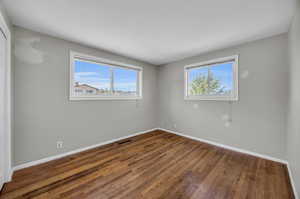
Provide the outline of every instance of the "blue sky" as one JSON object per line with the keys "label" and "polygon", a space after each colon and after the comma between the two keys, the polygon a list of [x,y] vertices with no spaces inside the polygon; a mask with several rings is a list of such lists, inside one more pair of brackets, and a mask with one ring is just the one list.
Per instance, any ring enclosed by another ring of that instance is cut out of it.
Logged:
{"label": "blue sky", "polygon": [[[225,90],[232,90],[233,86],[233,81],[232,83],[233,75],[233,71],[232,73],[233,66],[233,62],[231,62],[227,63],[214,65],[210,65],[211,72],[213,73],[214,77],[218,79],[220,81],[221,85],[225,87],[224,91]],[[191,69],[189,73],[189,83],[199,75],[207,75],[208,67],[201,67],[199,68]]]}
{"label": "blue sky", "polygon": [[[75,82],[79,82],[81,84],[88,84],[94,87],[101,89],[109,89],[110,85],[110,71],[109,73],[110,68],[109,66],[93,63],[76,60],[75,63],[75,74],[74,76]],[[115,90],[132,91],[136,91],[137,74],[138,72],[134,70],[130,70],[121,68],[114,68],[115,82],[114,86]]]}

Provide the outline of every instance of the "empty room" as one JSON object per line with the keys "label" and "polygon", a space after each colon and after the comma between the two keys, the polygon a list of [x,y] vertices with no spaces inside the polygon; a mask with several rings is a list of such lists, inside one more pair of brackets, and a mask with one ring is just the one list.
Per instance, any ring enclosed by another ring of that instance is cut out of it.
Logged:
{"label": "empty room", "polygon": [[300,187],[300,0],[229,0],[225,1],[213,0],[154,0],[150,1],[140,0],[115,1],[111,0],[0,0],[0,199],[195,199],[299,199]]}

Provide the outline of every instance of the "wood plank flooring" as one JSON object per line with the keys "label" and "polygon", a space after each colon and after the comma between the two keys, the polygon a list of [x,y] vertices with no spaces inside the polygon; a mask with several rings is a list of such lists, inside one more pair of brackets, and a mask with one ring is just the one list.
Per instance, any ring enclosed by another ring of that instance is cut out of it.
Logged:
{"label": "wood plank flooring", "polygon": [[14,172],[13,181],[5,185],[0,196],[1,199],[20,198],[34,198],[39,199],[44,198],[113,199],[231,199],[294,199],[286,165],[220,148],[161,131],[155,131],[111,144],[100,147],[63,158]]}

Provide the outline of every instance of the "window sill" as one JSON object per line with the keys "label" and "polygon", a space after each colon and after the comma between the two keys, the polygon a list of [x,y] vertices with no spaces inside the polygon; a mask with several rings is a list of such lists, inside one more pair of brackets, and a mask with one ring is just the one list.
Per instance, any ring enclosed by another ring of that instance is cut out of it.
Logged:
{"label": "window sill", "polygon": [[186,96],[185,96],[184,100],[191,101],[238,101],[238,97],[224,97],[208,96],[200,96],[202,97],[198,96],[193,97],[189,96],[190,97]]}
{"label": "window sill", "polygon": [[100,101],[105,100],[141,100],[142,98],[141,96],[137,97],[116,97],[112,96],[102,97],[76,97],[72,96],[68,99],[71,101],[83,101],[98,100],[102,100]]}

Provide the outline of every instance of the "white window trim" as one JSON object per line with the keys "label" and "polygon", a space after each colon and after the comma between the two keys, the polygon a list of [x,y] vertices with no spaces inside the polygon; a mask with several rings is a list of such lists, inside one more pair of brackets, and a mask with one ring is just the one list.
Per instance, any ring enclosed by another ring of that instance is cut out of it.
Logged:
{"label": "white window trim", "polygon": [[[70,74],[69,91],[69,99],[73,101],[74,100],[138,100],[142,99],[143,78],[143,68],[138,66],[133,65],[115,61],[99,57],[97,57],[73,51],[70,51]],[[117,66],[138,70],[138,75],[139,73],[138,80],[138,87],[139,95],[137,96],[85,96],[76,96],[73,91],[75,90],[73,89],[74,83],[74,67],[75,59],[85,59],[83,60],[109,65],[113,67],[117,67]]]}
{"label": "white window trim", "polygon": [[[191,64],[184,67],[184,99],[187,100],[206,100],[225,101],[238,101],[238,72],[239,56],[237,55],[233,55],[235,56],[230,56],[216,59],[198,63]],[[210,95],[190,96],[188,94],[188,69],[195,67],[199,67],[219,62],[224,62],[229,61],[231,60],[235,60],[235,62],[233,66],[233,92],[231,96],[227,96],[215,95],[216,96]]]}

